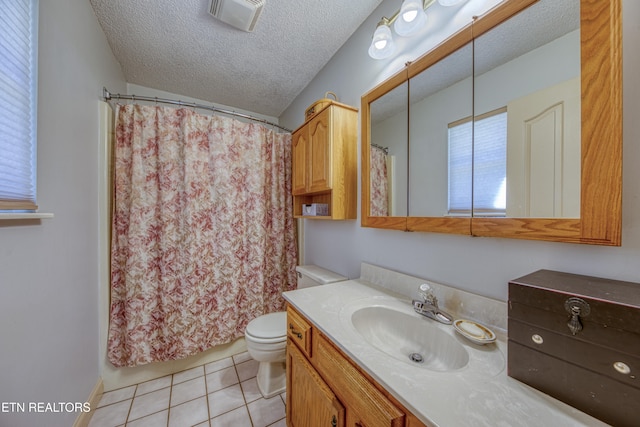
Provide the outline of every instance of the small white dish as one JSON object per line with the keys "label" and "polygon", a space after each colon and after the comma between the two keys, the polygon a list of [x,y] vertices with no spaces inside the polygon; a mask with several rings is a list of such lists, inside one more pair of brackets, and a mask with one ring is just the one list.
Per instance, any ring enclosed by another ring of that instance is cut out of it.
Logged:
{"label": "small white dish", "polygon": [[477,344],[484,345],[495,341],[496,337],[495,333],[487,327],[472,320],[458,319],[454,321],[453,325],[456,331],[464,337]]}

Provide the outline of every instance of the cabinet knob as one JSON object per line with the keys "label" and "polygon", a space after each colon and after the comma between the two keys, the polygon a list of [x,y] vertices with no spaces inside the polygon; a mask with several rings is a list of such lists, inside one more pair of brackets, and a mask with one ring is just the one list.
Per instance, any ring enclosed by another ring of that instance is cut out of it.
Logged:
{"label": "cabinet knob", "polygon": [[296,331],[292,323],[290,323],[289,326],[289,328],[294,335],[297,336],[298,339],[302,339],[302,334],[298,331]]}

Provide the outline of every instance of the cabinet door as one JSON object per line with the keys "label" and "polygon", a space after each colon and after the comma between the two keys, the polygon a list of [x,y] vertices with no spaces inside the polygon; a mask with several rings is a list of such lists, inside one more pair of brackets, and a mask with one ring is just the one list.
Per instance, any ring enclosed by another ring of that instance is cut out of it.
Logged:
{"label": "cabinet door", "polygon": [[287,346],[287,403],[286,407],[288,427],[344,427],[344,421],[345,412],[344,408],[335,395],[289,338]]}
{"label": "cabinet door", "polygon": [[313,340],[313,360],[318,370],[347,407],[347,427],[403,427],[405,423],[405,413],[392,402],[375,386],[347,359],[322,336],[314,333]]}
{"label": "cabinet door", "polygon": [[309,180],[309,192],[315,192],[331,190],[331,141],[330,116],[332,107],[328,107],[323,111],[309,123],[309,134],[311,163]]}
{"label": "cabinet door", "polygon": [[308,128],[306,127],[301,129],[292,135],[292,194],[295,195],[306,193],[306,174],[309,166],[307,163],[307,156]]}

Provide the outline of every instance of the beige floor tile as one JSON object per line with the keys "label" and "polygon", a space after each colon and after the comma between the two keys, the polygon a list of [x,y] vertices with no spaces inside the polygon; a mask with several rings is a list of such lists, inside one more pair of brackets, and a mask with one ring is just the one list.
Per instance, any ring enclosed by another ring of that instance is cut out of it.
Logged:
{"label": "beige floor tile", "polygon": [[241,385],[243,393],[246,403],[250,403],[263,397],[259,390],[256,378],[255,377],[248,380],[242,382]]}
{"label": "beige floor tile", "polygon": [[287,427],[286,420],[286,418],[284,418],[270,425],[268,426],[270,427]]}
{"label": "beige floor tile", "polygon": [[206,396],[207,392],[205,385],[205,377],[200,377],[180,383],[172,387],[170,404],[172,407],[194,399],[199,397]]}
{"label": "beige floor tile", "polygon": [[275,396],[269,399],[262,399],[252,402],[247,405],[253,423],[253,427],[265,427],[285,417],[285,406],[280,396]]}
{"label": "beige floor tile", "polygon": [[132,399],[134,396],[136,390],[136,386],[135,385],[123,388],[107,392],[103,394],[99,403],[97,407],[100,408],[100,407],[108,405],[126,400]]}
{"label": "beige floor tile", "polygon": [[240,381],[244,381],[248,379],[256,376],[257,374],[259,363],[252,359],[235,365],[238,373],[238,377],[240,378]]}
{"label": "beige floor tile", "polygon": [[208,419],[209,415],[206,396],[201,397],[176,406],[172,406],[170,410],[169,427],[190,427],[200,423],[204,422]]}
{"label": "beige floor tile", "polygon": [[236,409],[218,416],[211,419],[211,427],[252,427],[251,421],[247,409],[245,405],[241,407]]}
{"label": "beige floor tile", "polygon": [[252,359],[248,352],[243,352],[232,356],[233,360],[233,361],[235,364],[239,364],[241,363]]}
{"label": "beige floor tile", "polygon": [[173,385],[179,384],[179,383],[203,376],[204,376],[204,366],[200,366],[193,368],[173,374]]}
{"label": "beige floor tile", "polygon": [[168,375],[160,378],[145,382],[139,384],[136,391],[136,396],[139,396],[145,394],[165,388],[171,386],[172,376]]}
{"label": "beige floor tile", "polygon": [[245,405],[245,403],[239,383],[237,384],[209,394],[208,397],[209,409],[210,417],[214,417]]}
{"label": "beige floor tile", "polygon": [[218,371],[225,368],[233,367],[234,363],[232,357],[228,357],[214,362],[209,363],[205,365],[205,374],[209,374],[213,372]]}
{"label": "beige floor tile", "polygon": [[149,393],[135,397],[132,404],[129,420],[133,420],[167,409],[169,406],[170,393],[171,391],[169,387]]}
{"label": "beige floor tile", "polygon": [[163,411],[159,412],[131,421],[126,424],[127,427],[151,427],[166,426],[168,417],[168,409]]}
{"label": "beige floor tile", "polygon": [[89,427],[113,427],[121,425],[125,423],[131,406],[132,400],[127,400],[122,402],[117,403],[99,408],[94,411],[89,423]]}
{"label": "beige floor tile", "polygon": [[206,376],[207,392],[210,393],[217,391],[235,384],[239,383],[238,375],[236,374],[236,370],[234,367],[230,367],[217,371],[211,373]]}

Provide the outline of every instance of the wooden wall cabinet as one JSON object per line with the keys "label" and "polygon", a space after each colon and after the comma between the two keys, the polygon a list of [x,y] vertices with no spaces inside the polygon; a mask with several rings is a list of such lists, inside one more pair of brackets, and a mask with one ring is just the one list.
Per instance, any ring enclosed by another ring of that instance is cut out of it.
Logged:
{"label": "wooden wall cabinet", "polygon": [[[337,220],[356,219],[357,213],[357,121],[358,109],[333,101],[329,105],[308,120],[292,134],[292,189],[295,218],[333,219]],[[321,203],[328,204],[329,212],[328,216],[302,216],[302,204]]]}
{"label": "wooden wall cabinet", "polygon": [[318,331],[302,316],[289,306],[287,312],[288,335],[287,352],[287,423],[289,427],[341,426],[356,427],[427,427],[362,371],[327,338]]}

